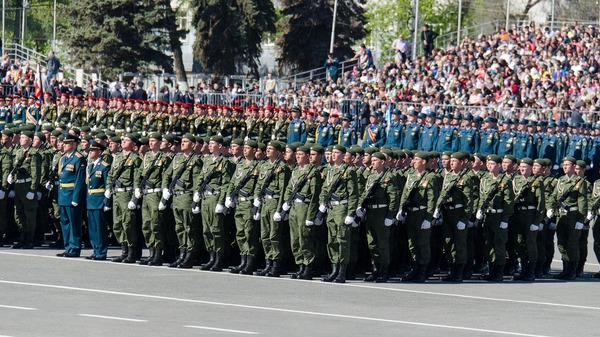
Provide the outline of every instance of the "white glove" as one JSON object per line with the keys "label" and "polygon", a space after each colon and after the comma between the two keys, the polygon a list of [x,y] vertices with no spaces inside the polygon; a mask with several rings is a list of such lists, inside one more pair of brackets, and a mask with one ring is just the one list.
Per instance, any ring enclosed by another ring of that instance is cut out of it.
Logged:
{"label": "white glove", "polygon": [[327,211],[327,207],[323,204],[322,203],[319,207],[319,211],[322,213],[326,213]]}
{"label": "white glove", "polygon": [[97,126],[94,125],[91,129],[93,130],[91,131],[96,131],[97,130]]}
{"label": "white glove", "polygon": [[199,214],[200,212],[200,207],[196,206],[197,207],[192,208],[192,213],[195,214]]}
{"label": "white glove", "polygon": [[44,122],[40,119],[37,124],[41,126],[43,123]]}
{"label": "white glove", "polygon": [[159,201],[158,209],[161,211],[166,210],[167,206],[161,201],[160,203]]}
{"label": "white glove", "polygon": [[427,220],[424,220],[421,225],[421,229],[426,230],[426,229],[430,229],[431,227],[431,222]]}
{"label": "white glove", "polygon": [[474,226],[474,222],[472,221],[468,221],[467,227],[469,228],[473,228]]}
{"label": "white glove", "polygon": [[200,199],[200,194],[198,192],[194,192],[193,197],[193,201],[196,203],[200,202],[201,198]]}
{"label": "white glove", "polygon": [[54,127],[58,127],[60,125],[58,121],[55,121],[54,125],[56,126]]}
{"label": "white glove", "polygon": [[464,230],[466,228],[466,224],[464,222],[460,221],[457,224],[457,229],[460,230]]}
{"label": "white glove", "polygon": [[215,208],[215,213],[219,214],[224,212],[224,208],[223,204],[217,204]]}
{"label": "white glove", "polygon": [[171,198],[171,194],[169,190],[166,188],[164,188],[162,192],[162,198],[166,200],[169,200]]}
{"label": "white glove", "polygon": [[590,211],[588,211],[586,218],[586,219],[591,221],[592,219],[593,221],[594,215],[591,211]]}
{"label": "white glove", "polygon": [[551,230],[556,230],[557,224],[555,223],[550,223],[548,229]]}
{"label": "white glove", "polygon": [[306,220],[305,223],[306,226],[313,226],[315,224],[314,221]]}
{"label": "white glove", "polygon": [[78,203],[73,201],[71,203],[72,208],[73,207],[77,207],[78,205]]}
{"label": "white glove", "polygon": [[406,216],[402,210],[401,210],[397,213],[396,218],[397,220],[401,222],[403,222],[406,218]]}
{"label": "white glove", "polygon": [[597,215],[600,215],[600,207],[597,212]]}
{"label": "white glove", "polygon": [[553,217],[554,215],[554,210],[552,209],[548,209],[550,210],[547,210],[546,215],[548,219],[549,217],[549,219]]}
{"label": "white glove", "polygon": [[72,123],[69,122],[67,125],[68,128],[71,128],[72,127]]}
{"label": "white glove", "polygon": [[441,213],[439,209],[437,207],[434,212],[433,217],[435,219],[439,219],[441,217]]}
{"label": "white glove", "polygon": [[116,130],[114,129],[116,128],[112,125],[108,128],[112,131]]}
{"label": "white glove", "polygon": [[361,218],[364,216],[364,212],[362,208],[363,207],[358,207],[356,210],[356,215]]}
{"label": "white glove", "polygon": [[319,226],[322,225],[323,221],[322,219],[315,219],[315,225]]}
{"label": "white glove", "polygon": [[46,184],[44,185],[47,190],[49,191],[53,189],[53,184],[50,182],[46,182]]}
{"label": "white glove", "polygon": [[228,208],[234,208],[235,205],[234,204],[233,199],[232,201],[231,197],[226,197],[225,202],[225,206]]}
{"label": "white glove", "polygon": [[104,193],[105,198],[110,199],[112,195],[112,191],[110,189],[106,189]]}
{"label": "white glove", "polygon": [[538,230],[541,231],[543,231],[544,227],[544,224],[542,223],[541,222],[538,226]]}
{"label": "white glove", "polygon": [[275,212],[273,216],[273,220],[277,222],[281,221],[282,219],[281,214],[279,212]]}
{"label": "white glove", "polygon": [[500,228],[503,229],[507,229],[508,227],[508,223],[506,222],[501,222],[500,224]]}
{"label": "white glove", "polygon": [[106,212],[110,210],[111,210],[111,208],[107,206],[104,206],[103,209],[104,212]]}
{"label": "white glove", "polygon": [[256,207],[260,207],[261,205],[261,200],[260,202],[259,198],[255,198],[253,202],[253,206]]}
{"label": "white glove", "polygon": [[141,199],[142,197],[142,192],[140,188],[135,188],[134,193],[135,198],[137,199]]}
{"label": "white glove", "polygon": [[261,214],[257,212],[257,213],[253,215],[253,220],[258,221],[260,221],[261,215]]}
{"label": "white glove", "polygon": [[391,226],[394,223],[394,219],[388,218],[387,217],[384,221],[384,225],[387,227]]}
{"label": "white glove", "polygon": [[0,189],[0,200],[4,199],[6,195],[5,191]]}
{"label": "white glove", "polygon": [[244,139],[245,142],[249,140],[249,138],[247,135]]}
{"label": "white glove", "polygon": [[351,226],[353,227],[351,228],[357,228],[359,225],[360,224],[356,222],[356,221],[354,221]]}
{"label": "white glove", "polygon": [[558,170],[559,169],[559,165],[555,164],[554,166],[553,164],[553,170]]}
{"label": "white glove", "polygon": [[131,132],[131,128],[129,127],[127,127],[126,130],[126,132],[129,132],[127,133]]}
{"label": "white glove", "polygon": [[127,206],[129,210],[135,210],[136,208],[136,206],[134,202],[133,201],[129,201]]}
{"label": "white glove", "polygon": [[580,222],[576,222],[575,227],[576,230],[582,230],[584,228],[584,224]]}
{"label": "white glove", "polygon": [[42,196],[42,193],[40,192],[36,192],[37,199],[38,201],[41,200]]}
{"label": "white glove", "polygon": [[10,190],[12,191],[9,191],[8,196],[9,198],[13,198],[15,197],[15,193],[14,190]]}
{"label": "white glove", "polygon": [[36,195],[32,192],[28,192],[26,195],[26,198],[29,200],[33,200],[35,196]]}
{"label": "white glove", "polygon": [[275,135],[272,135],[271,138],[271,140],[275,140],[276,139]]}
{"label": "white glove", "polygon": [[354,217],[350,216],[346,216],[344,221],[345,225],[351,225],[354,221]]}
{"label": "white glove", "polygon": [[282,206],[282,209],[287,212],[289,210],[290,210],[291,207],[290,206],[286,201]]}
{"label": "white glove", "polygon": [[484,216],[483,212],[480,208],[478,211],[477,209],[476,215],[476,219],[478,220],[482,220]]}
{"label": "white glove", "polygon": [[535,225],[536,224],[531,224],[530,227],[530,231],[539,231],[539,226]]}
{"label": "white glove", "polygon": [[10,174],[9,174],[7,178],[8,185],[9,184],[13,184],[15,180],[15,179],[14,175]]}

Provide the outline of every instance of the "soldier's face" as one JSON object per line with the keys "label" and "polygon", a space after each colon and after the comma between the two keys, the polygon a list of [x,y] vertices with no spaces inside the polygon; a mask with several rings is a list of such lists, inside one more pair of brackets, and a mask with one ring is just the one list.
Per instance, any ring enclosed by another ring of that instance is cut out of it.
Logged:
{"label": "soldier's face", "polygon": [[584,167],[578,166],[580,165],[575,165],[574,167],[574,171],[578,176],[583,177],[585,173],[586,168]]}
{"label": "soldier's face", "polygon": [[288,161],[295,157],[294,155],[294,151],[291,149],[290,148],[286,148],[284,156],[284,158],[287,162]]}
{"label": "soldier's face", "polygon": [[150,138],[149,141],[149,146],[152,151],[158,151],[160,147],[161,143],[158,139],[154,138]]}
{"label": "soldier's face", "polygon": [[19,141],[20,139],[20,145],[24,147],[27,147],[31,145],[32,143],[32,139],[25,135],[21,135]]}
{"label": "soldier's face", "polygon": [[252,147],[248,145],[244,145],[243,150],[243,154],[245,158],[250,159],[254,158],[254,157],[256,150]]}
{"label": "soldier's face", "polygon": [[322,161],[322,155],[315,151],[311,151],[310,154],[310,162],[314,165],[320,165]]}
{"label": "soldier's face", "polygon": [[495,161],[489,160],[486,163],[486,167],[488,171],[494,173],[498,173],[500,168],[500,164],[496,163]]}
{"label": "soldier's face", "polygon": [[379,170],[383,169],[385,161],[380,159],[376,157],[372,157],[371,160],[371,164],[373,169],[375,170]]}
{"label": "soldier's face", "polygon": [[462,170],[463,166],[463,161],[456,158],[451,158],[450,161],[450,168],[455,172]]}
{"label": "soldier's face", "polygon": [[109,149],[111,153],[115,153],[118,152],[119,146],[120,144],[116,142],[110,142],[109,145]]}
{"label": "soldier's face", "polygon": [[297,151],[295,155],[297,163],[300,165],[304,165],[308,163],[309,157],[305,152],[304,152]]}
{"label": "soldier's face", "polygon": [[343,160],[343,156],[344,154],[340,151],[335,149],[332,151],[332,155],[331,157],[333,162],[337,164],[340,164]]}
{"label": "soldier's face", "polygon": [[[214,141],[210,141],[209,144],[209,150],[211,154],[217,154],[221,150],[222,144],[219,143]],[[183,146],[183,143],[182,144]],[[183,148],[182,149],[183,151]]]}
{"label": "soldier's face", "polygon": [[133,142],[129,137],[123,137],[121,140],[121,146],[124,150],[128,151],[132,150],[135,144]]}
{"label": "soldier's face", "polygon": [[240,145],[236,144],[231,144],[230,151],[231,155],[236,156],[236,157],[241,155],[242,153],[242,148]]}
{"label": "soldier's face", "polygon": [[414,157],[412,160],[412,165],[415,169],[420,170],[425,169],[427,162],[426,160],[418,157]]}
{"label": "soldier's face", "polygon": [[279,151],[277,151],[274,147],[270,146],[267,146],[266,150],[266,154],[267,158],[271,159],[272,160],[276,159],[279,155]]}
{"label": "soldier's face", "polygon": [[362,164],[366,166],[369,166],[370,164],[371,159],[371,155],[367,153],[365,153],[362,159]]}
{"label": "soldier's face", "polygon": [[193,144],[190,139],[184,138],[181,141],[181,150],[184,151],[188,151],[193,149]]}
{"label": "soldier's face", "polygon": [[450,156],[444,155],[442,157],[442,167],[446,168],[450,167]]}
{"label": "soldier's face", "polygon": [[35,148],[39,148],[42,144],[42,142],[40,138],[36,136],[35,136],[33,140],[32,146]]}
{"label": "soldier's face", "polygon": [[63,144],[63,148],[65,152],[69,153],[75,150],[77,145],[76,146],[76,142],[70,141],[72,142],[64,142]]}
{"label": "soldier's face", "polygon": [[519,170],[522,175],[526,175],[529,176],[532,172],[532,166],[531,166],[527,164],[523,163],[519,165]]}

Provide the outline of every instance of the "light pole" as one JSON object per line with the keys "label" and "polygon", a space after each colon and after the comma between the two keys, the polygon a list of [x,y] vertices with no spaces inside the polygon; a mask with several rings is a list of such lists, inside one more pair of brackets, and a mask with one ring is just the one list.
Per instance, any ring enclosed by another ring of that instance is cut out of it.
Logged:
{"label": "light pole", "polygon": [[414,12],[415,14],[413,22],[414,22],[413,31],[413,36],[412,55],[412,59],[415,59],[417,54],[418,29],[419,23],[419,0],[414,0],[415,10]]}
{"label": "light pole", "polygon": [[458,16],[458,20],[457,39],[457,47],[460,43],[461,32],[462,18],[462,0],[459,0]]}
{"label": "light pole", "polygon": [[54,0],[53,17],[53,39],[52,43],[53,49],[56,48],[56,32],[57,14],[57,0]]}
{"label": "light pole", "polygon": [[329,52],[332,53],[333,53],[334,48],[335,32],[336,20],[337,16],[337,12],[338,0],[335,0],[334,4],[333,17],[332,27],[330,44],[330,48]]}
{"label": "light pole", "polygon": [[509,24],[510,6],[510,0],[507,0],[507,6],[506,17],[505,30],[508,31],[509,29]]}
{"label": "light pole", "polygon": [[2,53],[4,52],[5,48],[5,16],[6,0],[2,0]]}

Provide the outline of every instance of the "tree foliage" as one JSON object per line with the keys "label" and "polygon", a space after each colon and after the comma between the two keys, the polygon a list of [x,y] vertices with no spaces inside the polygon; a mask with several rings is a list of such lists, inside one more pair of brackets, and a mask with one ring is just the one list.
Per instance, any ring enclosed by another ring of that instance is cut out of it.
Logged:
{"label": "tree foliage", "polygon": [[[280,24],[283,28],[283,33],[276,43],[280,46],[279,64],[294,70],[306,70],[322,66],[330,47],[331,30],[333,18],[334,0],[283,0],[283,18]],[[335,33],[334,53],[341,61],[350,58],[354,55],[353,46],[367,35],[365,12],[362,2],[355,0],[339,0],[338,3]]]}
{"label": "tree foliage", "polygon": [[193,49],[194,58],[198,59],[204,71],[220,75],[239,73],[243,71],[244,66],[248,68],[250,72],[256,75],[258,72],[259,58],[262,51],[261,44],[263,36],[266,32],[274,33],[276,16],[272,1],[268,0],[192,0],[191,7],[194,8],[193,25],[197,31]]}

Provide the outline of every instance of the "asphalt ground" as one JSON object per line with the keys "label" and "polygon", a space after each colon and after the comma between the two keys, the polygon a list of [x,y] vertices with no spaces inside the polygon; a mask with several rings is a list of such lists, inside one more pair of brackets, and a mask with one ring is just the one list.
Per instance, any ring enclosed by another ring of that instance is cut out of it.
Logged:
{"label": "asphalt ground", "polygon": [[[508,281],[496,284],[475,280],[457,284],[446,284],[436,280],[421,284],[405,284],[393,278],[390,283],[380,284],[351,281],[341,284],[294,280],[288,277],[272,278],[200,271],[196,269],[186,270],[86,260],[82,258],[59,258],[54,255],[60,251],[44,248],[29,250],[13,250],[0,247],[0,336],[224,336],[247,335],[280,336],[600,336],[600,283],[589,276],[599,270],[591,249],[586,268],[586,278],[568,282],[546,278],[530,283]],[[118,255],[119,250],[110,250],[109,255]],[[559,269],[558,256],[553,268]],[[90,255],[88,251],[83,251],[82,256]]]}

